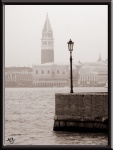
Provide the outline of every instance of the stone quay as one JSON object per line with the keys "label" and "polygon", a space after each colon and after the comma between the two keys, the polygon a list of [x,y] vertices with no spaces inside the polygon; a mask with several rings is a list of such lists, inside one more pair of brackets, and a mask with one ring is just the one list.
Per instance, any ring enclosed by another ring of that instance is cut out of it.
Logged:
{"label": "stone quay", "polygon": [[68,131],[95,132],[107,132],[108,130],[108,92],[89,92],[85,93],[56,93],[55,96],[55,108],[54,125],[53,130],[56,131]]}

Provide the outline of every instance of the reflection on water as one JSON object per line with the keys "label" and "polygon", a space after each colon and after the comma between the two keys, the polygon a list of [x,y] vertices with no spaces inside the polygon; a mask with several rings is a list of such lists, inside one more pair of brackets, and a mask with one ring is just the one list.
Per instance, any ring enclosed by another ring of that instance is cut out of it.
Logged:
{"label": "reflection on water", "polygon": [[[14,143],[12,144],[25,145],[59,145],[57,144],[64,145],[69,144],[80,145],[107,145],[108,143],[108,138],[106,134],[102,133],[86,133],[66,132],[62,132],[60,131],[54,132],[53,129],[54,120],[53,119],[55,112],[55,93],[70,92],[70,88],[64,87],[66,88],[6,88],[5,91],[5,144],[7,145],[11,143],[6,139],[11,138],[15,139]],[[82,87],[80,88],[74,88],[74,91],[79,92],[106,92],[108,88],[88,88]]]}

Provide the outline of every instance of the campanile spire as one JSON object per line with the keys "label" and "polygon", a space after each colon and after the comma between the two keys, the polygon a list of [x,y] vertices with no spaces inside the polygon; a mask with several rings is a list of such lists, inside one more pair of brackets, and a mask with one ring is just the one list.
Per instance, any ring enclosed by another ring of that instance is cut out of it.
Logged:
{"label": "campanile spire", "polygon": [[53,33],[49,19],[48,14],[47,12],[46,17],[46,19],[44,25],[42,33],[41,46],[41,64],[50,62],[54,62],[54,44]]}

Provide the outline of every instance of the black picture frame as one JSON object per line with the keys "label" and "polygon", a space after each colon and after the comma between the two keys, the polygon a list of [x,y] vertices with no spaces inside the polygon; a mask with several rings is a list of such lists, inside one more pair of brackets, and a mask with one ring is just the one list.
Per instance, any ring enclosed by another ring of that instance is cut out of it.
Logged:
{"label": "black picture frame", "polygon": [[[1,27],[2,25],[0,32],[1,30],[1,62],[0,67],[2,71],[1,78],[1,90],[2,88],[1,97],[1,110],[0,108],[1,116],[1,127],[2,125],[1,131],[2,135],[0,139],[1,147],[3,149],[96,149],[94,150],[101,149],[112,149],[111,146],[111,98],[112,100],[111,93],[112,92],[111,89],[111,52],[111,0],[2,0],[1,5],[0,12],[1,10]],[[3,104],[4,92],[3,94],[4,76],[4,60],[3,56],[4,52],[4,43],[5,39],[4,34],[4,6],[7,5],[49,5],[47,4],[52,5],[73,5],[108,5],[108,79],[109,77],[108,84],[108,96],[109,114],[108,112],[109,118],[109,133],[108,142],[108,146],[88,146],[84,145],[84,146],[67,145],[65,146],[61,145],[57,146],[50,145],[31,145],[18,145],[4,146],[3,143],[3,127],[4,123],[3,112],[4,107]]]}

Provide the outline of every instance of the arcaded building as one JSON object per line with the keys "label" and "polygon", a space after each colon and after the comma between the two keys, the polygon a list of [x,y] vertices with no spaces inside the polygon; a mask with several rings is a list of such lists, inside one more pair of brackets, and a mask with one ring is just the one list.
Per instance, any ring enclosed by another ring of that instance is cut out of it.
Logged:
{"label": "arcaded building", "polygon": [[68,65],[60,64],[51,63],[48,63],[40,65],[36,66],[33,66],[33,85],[36,86],[42,87],[43,85],[44,87],[51,86],[66,86],[67,84],[68,74],[67,76],[68,72]]}

